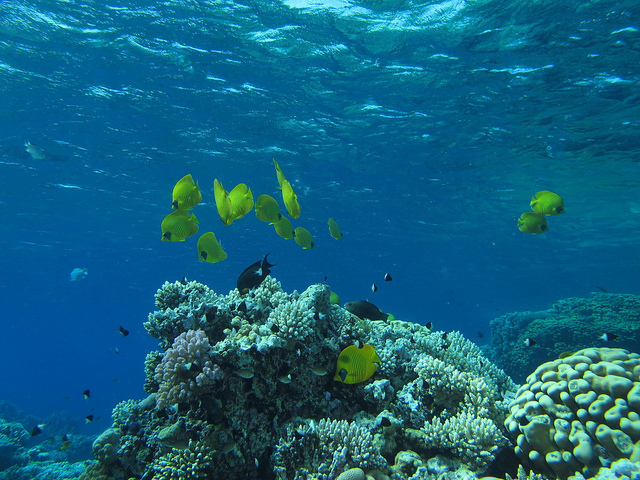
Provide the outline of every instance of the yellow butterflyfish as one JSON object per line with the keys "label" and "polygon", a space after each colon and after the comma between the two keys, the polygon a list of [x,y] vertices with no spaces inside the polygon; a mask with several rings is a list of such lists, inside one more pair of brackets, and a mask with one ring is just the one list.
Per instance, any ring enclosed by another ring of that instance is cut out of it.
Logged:
{"label": "yellow butterflyfish", "polygon": [[328,224],[330,235],[335,239],[340,239],[344,236],[343,235],[337,223],[333,218],[329,218],[328,220]]}
{"label": "yellow butterflyfish", "polygon": [[313,249],[315,246],[313,239],[313,237],[309,231],[302,227],[297,227],[294,232],[294,238],[296,242],[300,246],[305,249]]}
{"label": "yellow butterflyfish", "polygon": [[284,204],[288,213],[290,217],[294,219],[299,218],[301,210],[297,197],[289,181],[285,179],[282,184],[282,196]]}
{"label": "yellow butterflyfish", "polygon": [[259,196],[255,202],[254,208],[257,218],[262,221],[274,224],[281,219],[280,208],[276,200],[268,195],[264,194]]}
{"label": "yellow butterflyfish", "polygon": [[537,213],[551,216],[565,213],[563,200],[562,197],[555,193],[548,191],[540,191],[533,196],[530,203],[532,210]]}
{"label": "yellow butterflyfish", "polygon": [[199,222],[195,214],[185,210],[176,210],[165,217],[161,223],[162,237],[162,241],[183,241],[187,238],[195,234],[198,230],[198,224]]}
{"label": "yellow butterflyfish", "polygon": [[360,347],[353,345],[345,348],[338,357],[336,371],[334,380],[347,384],[353,384],[363,382],[367,380],[374,374],[377,369],[377,363],[381,362],[373,346],[368,344],[365,344]]}
{"label": "yellow butterflyfish", "polygon": [[548,231],[548,228],[546,219],[543,214],[532,212],[524,212],[520,217],[517,222],[519,230],[525,233],[535,234],[539,234]]}
{"label": "yellow butterflyfish", "polygon": [[230,225],[234,220],[233,216],[232,203],[228,193],[217,179],[214,179],[214,197],[217,209],[222,222],[226,225]]}
{"label": "yellow butterflyfish", "polygon": [[217,263],[227,258],[227,255],[216,238],[214,232],[208,232],[200,236],[197,243],[198,259],[208,263]]}
{"label": "yellow butterflyfish", "polygon": [[191,209],[203,199],[199,188],[192,178],[191,174],[187,174],[174,185],[172,197],[172,208],[179,210],[187,210]]}

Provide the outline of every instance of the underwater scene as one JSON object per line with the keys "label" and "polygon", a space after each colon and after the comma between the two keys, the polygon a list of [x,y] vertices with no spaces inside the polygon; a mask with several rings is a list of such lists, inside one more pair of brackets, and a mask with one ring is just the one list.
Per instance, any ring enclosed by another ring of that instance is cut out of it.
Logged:
{"label": "underwater scene", "polygon": [[4,0],[0,6],[0,200],[4,216],[0,247],[4,331],[0,359],[0,480],[181,480],[185,479],[344,480],[527,480],[640,479],[640,7],[636,1],[492,0],[250,0]]}

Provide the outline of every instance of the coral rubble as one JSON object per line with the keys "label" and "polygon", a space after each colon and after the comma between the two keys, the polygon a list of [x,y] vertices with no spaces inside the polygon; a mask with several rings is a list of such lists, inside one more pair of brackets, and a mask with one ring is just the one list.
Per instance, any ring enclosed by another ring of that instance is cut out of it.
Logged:
{"label": "coral rubble", "polygon": [[[485,358],[477,346],[455,332],[444,334],[410,322],[361,320],[330,301],[330,291],[327,285],[312,285],[300,294],[283,292],[278,281],[268,276],[260,286],[243,296],[236,290],[221,296],[200,283],[165,283],[156,296],[157,311],[151,314],[144,327],[159,341],[162,350],[149,354],[145,363],[147,400],[122,402],[114,409],[113,424],[94,444],[95,462],[82,478],[138,479],[235,478],[287,479],[386,478],[401,480],[458,471],[472,474],[484,471],[507,442],[503,425],[509,400],[517,389],[508,376]],[[377,372],[366,382],[349,385],[332,380],[338,355],[346,346],[362,341],[373,346],[381,359]]]}

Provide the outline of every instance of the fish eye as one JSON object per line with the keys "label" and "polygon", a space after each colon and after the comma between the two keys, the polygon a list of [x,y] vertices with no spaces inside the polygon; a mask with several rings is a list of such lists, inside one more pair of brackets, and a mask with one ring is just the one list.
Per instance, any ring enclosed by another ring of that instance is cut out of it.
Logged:
{"label": "fish eye", "polygon": [[164,237],[168,240],[170,240],[171,236],[171,232],[168,231],[164,233],[163,237]]}
{"label": "fish eye", "polygon": [[557,214],[558,213],[561,213],[563,210],[564,209],[560,206],[559,205],[556,209]]}

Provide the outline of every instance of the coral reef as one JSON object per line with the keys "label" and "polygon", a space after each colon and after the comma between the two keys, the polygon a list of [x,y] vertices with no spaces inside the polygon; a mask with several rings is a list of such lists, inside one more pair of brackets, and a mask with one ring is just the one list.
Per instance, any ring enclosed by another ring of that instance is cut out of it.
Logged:
{"label": "coral reef", "polygon": [[600,467],[609,466],[614,459],[629,458],[634,462],[640,462],[640,355],[621,349],[607,348],[587,348],[579,351],[568,357],[541,365],[527,379],[527,383],[520,388],[510,408],[510,414],[504,423],[516,442],[515,453],[536,471],[552,477],[567,478],[577,472],[589,475],[595,474]]}
{"label": "coral reef", "polygon": [[[542,362],[553,360],[562,352],[573,351],[605,343],[597,338],[606,332],[617,335],[616,346],[634,351],[640,342],[640,296],[627,294],[594,293],[588,298],[568,298],[555,303],[551,309],[538,312],[516,312],[499,317],[491,321],[492,344],[490,358],[517,382],[521,382]],[[523,343],[527,337],[535,340],[537,346],[530,348]]]}
{"label": "coral reef", "polygon": [[[434,332],[421,325],[400,321],[373,321],[359,319],[339,306],[331,304],[328,285],[312,285],[303,292],[285,293],[275,278],[267,277],[260,286],[243,296],[236,289],[223,296],[196,282],[165,283],[155,296],[158,310],[150,315],[144,327],[159,341],[162,351],[149,353],[145,362],[147,400],[122,402],[113,411],[113,425],[93,444],[97,463],[88,468],[83,479],[169,479],[221,477],[231,479],[323,479],[368,478],[402,480],[432,476],[471,476],[486,469],[506,442],[503,425],[509,400],[517,389],[508,376],[485,358],[477,346],[455,333]],[[344,348],[360,341],[373,346],[381,360],[377,371],[369,381],[349,385],[332,380],[338,356]]]}

